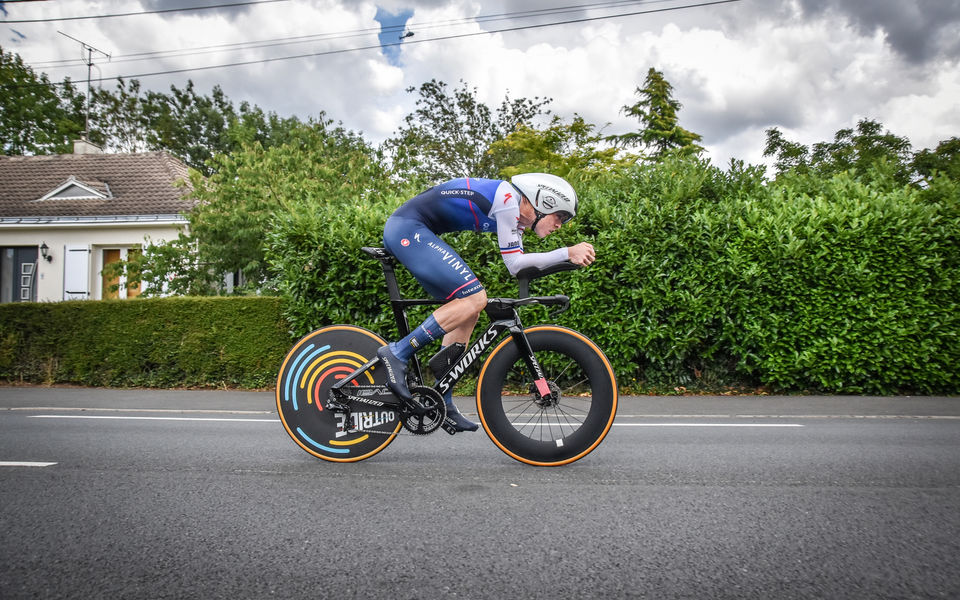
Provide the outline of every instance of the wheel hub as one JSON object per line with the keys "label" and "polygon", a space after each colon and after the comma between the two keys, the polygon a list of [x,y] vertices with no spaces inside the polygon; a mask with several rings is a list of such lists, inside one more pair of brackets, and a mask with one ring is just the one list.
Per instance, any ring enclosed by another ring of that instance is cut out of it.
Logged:
{"label": "wheel hub", "polygon": [[534,402],[541,408],[550,408],[558,405],[561,395],[559,386],[553,381],[549,381],[547,382],[550,392],[547,396],[541,395],[536,385],[532,385],[530,390],[534,397]]}

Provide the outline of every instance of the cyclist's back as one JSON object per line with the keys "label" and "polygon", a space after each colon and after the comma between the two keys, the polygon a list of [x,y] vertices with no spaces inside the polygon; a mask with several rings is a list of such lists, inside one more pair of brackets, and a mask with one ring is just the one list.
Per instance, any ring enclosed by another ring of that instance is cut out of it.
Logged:
{"label": "cyclist's back", "polygon": [[418,220],[425,224],[435,233],[444,233],[456,231],[492,231],[496,222],[491,213],[496,198],[500,197],[504,203],[518,205],[518,196],[508,182],[498,180],[471,178],[458,178],[438,185],[425,191],[408,201],[395,211],[394,216]]}

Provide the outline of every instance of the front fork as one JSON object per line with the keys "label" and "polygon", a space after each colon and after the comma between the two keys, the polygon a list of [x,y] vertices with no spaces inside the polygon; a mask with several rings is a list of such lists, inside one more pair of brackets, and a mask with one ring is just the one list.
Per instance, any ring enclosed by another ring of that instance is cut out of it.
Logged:
{"label": "front fork", "polygon": [[558,400],[558,395],[551,387],[542,368],[537,360],[518,318],[516,326],[510,327],[510,333],[534,379],[530,390],[539,406],[544,407],[555,405]]}

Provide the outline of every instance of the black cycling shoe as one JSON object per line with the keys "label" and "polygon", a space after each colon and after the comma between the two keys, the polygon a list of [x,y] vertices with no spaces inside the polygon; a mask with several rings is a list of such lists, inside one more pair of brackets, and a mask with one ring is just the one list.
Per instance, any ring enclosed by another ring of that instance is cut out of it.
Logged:
{"label": "black cycling shoe", "polygon": [[455,430],[459,432],[466,431],[476,431],[479,427],[479,425],[465,418],[452,403],[446,405],[447,412],[446,415],[446,421]]}
{"label": "black cycling shoe", "polygon": [[406,371],[407,365],[393,354],[388,344],[378,349],[377,354],[387,373],[387,385],[394,394],[402,400],[407,401],[411,400],[412,396],[409,391],[406,380]]}

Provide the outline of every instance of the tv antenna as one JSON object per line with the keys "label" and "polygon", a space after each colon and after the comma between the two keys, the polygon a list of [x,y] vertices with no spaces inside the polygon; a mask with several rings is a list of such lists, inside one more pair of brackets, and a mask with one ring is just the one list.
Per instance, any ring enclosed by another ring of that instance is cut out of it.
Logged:
{"label": "tv antenna", "polygon": [[103,55],[110,61],[111,55],[88,44],[61,31],[57,31],[62,35],[81,44],[81,55],[87,54],[81,57],[87,66],[88,70],[86,100],[85,128],[83,134],[83,139],[88,141],[91,89],[91,71],[94,64],[92,56],[94,52]]}

